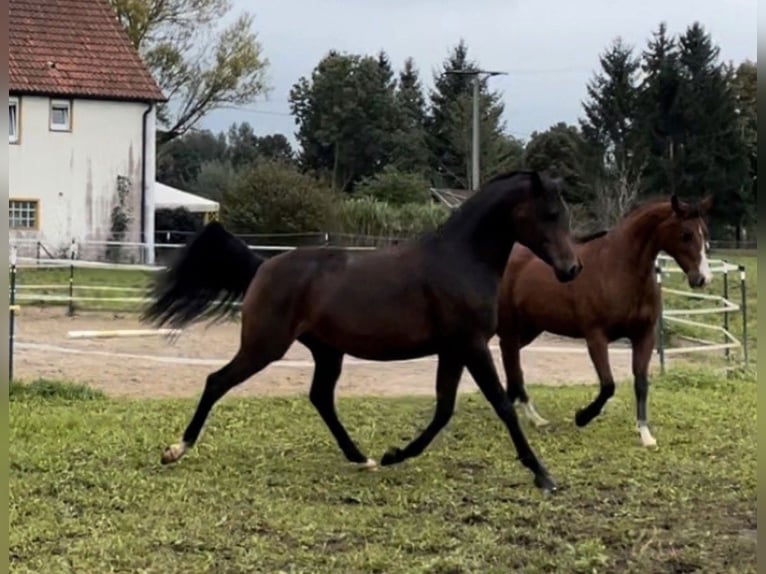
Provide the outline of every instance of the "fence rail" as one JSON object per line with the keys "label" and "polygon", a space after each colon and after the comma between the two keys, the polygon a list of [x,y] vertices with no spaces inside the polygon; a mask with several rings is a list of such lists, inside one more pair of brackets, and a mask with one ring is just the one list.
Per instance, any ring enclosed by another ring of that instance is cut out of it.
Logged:
{"label": "fence rail", "polygon": [[[136,265],[145,264],[146,249],[151,246],[146,243],[126,241],[91,241],[73,242],[65,247],[54,249],[35,239],[15,239],[9,242],[25,260],[33,259],[38,262],[52,262],[73,259],[95,262]],[[406,236],[378,236],[323,232],[260,234],[235,234],[238,238],[244,241],[254,251],[266,254],[273,254],[301,247],[316,247],[323,246],[353,249],[373,249],[407,240]],[[198,232],[192,231],[175,231],[164,230],[156,232],[157,240],[154,244],[155,260],[161,263],[168,261],[177,250],[185,246],[187,240]],[[739,241],[719,240],[711,242],[711,250],[738,251],[751,251],[757,249],[757,241]]]}
{"label": "fence rail", "polygon": [[[657,277],[663,296],[668,295],[707,302],[713,306],[701,308],[667,308],[664,303],[658,327],[659,334],[656,352],[660,360],[660,368],[665,371],[665,356],[699,352],[724,351],[728,360],[732,350],[741,348],[744,366],[748,364],[747,329],[747,310],[744,266],[734,265],[722,260],[710,260],[711,270],[724,276],[723,294],[699,293],[672,288],[663,284],[662,275],[684,273],[671,258],[661,254],[657,260]],[[77,306],[84,303],[98,303],[106,305],[128,305],[131,310],[138,305],[151,302],[147,288],[130,285],[125,286],[78,283],[76,269],[93,269],[123,271],[137,271],[153,273],[166,269],[161,265],[143,265],[84,260],[76,258],[40,259],[33,257],[18,257],[16,249],[12,249],[11,261],[10,326],[11,378],[13,365],[14,321],[20,302],[66,304],[69,314],[73,315]],[[68,283],[22,284],[17,283],[17,269],[68,269],[69,277]],[[683,336],[692,346],[667,347],[666,340],[668,322],[715,333],[723,337],[723,342],[696,336]],[[741,304],[729,300],[729,274],[736,271],[740,274]],[[297,247],[286,245],[252,245],[251,250],[269,253],[289,251]],[[733,313],[740,313],[742,317],[742,337],[736,337],[730,330],[729,316]],[[717,325],[696,320],[689,317],[714,315],[723,314],[723,325]],[[369,250],[375,247],[353,246],[344,249],[355,250]]]}

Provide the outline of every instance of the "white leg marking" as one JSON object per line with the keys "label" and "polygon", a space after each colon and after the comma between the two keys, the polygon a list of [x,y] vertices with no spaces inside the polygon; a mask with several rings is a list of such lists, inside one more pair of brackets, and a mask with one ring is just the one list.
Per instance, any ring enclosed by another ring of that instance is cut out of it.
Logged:
{"label": "white leg marking", "polygon": [[643,447],[656,447],[657,443],[656,439],[652,435],[647,424],[643,423],[644,424],[639,423],[638,429]]}
{"label": "white leg marking", "polygon": [[357,465],[360,471],[362,470],[366,470],[370,472],[375,472],[379,470],[379,468],[375,460],[368,458],[366,461]]}
{"label": "white leg marking", "polygon": [[188,446],[182,439],[180,442],[172,445],[167,448],[164,452],[162,458],[162,462],[166,464],[176,462],[186,454]]}
{"label": "white leg marking", "polygon": [[545,426],[550,423],[540,415],[536,410],[533,404],[530,401],[526,403],[522,402],[521,405],[524,413],[528,420],[533,423],[534,426],[539,427]]}
{"label": "white leg marking", "polygon": [[[704,278],[706,284],[710,283],[713,278],[712,272],[710,268],[708,259],[706,253],[707,242],[703,241],[703,245],[701,249],[700,256],[699,272]],[[699,231],[701,237],[704,237],[702,233],[702,228],[700,225]]]}

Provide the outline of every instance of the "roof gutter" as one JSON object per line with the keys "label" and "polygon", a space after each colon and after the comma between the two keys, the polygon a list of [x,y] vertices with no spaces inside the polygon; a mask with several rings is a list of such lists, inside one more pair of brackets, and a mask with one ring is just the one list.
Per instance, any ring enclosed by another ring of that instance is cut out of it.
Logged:
{"label": "roof gutter", "polygon": [[154,103],[149,103],[147,108],[142,115],[142,141],[141,164],[141,196],[140,219],[140,240],[145,250],[147,242],[146,231],[146,198],[147,184],[146,180],[147,172],[147,150],[148,134],[147,121],[150,114],[154,107]]}

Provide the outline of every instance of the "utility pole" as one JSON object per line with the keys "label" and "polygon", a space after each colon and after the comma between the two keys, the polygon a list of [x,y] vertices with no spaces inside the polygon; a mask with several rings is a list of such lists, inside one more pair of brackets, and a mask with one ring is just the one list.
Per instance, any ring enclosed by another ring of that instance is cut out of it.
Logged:
{"label": "utility pole", "polygon": [[455,69],[444,71],[447,74],[472,76],[473,98],[472,139],[472,173],[470,183],[470,188],[476,192],[480,187],[480,86],[481,76],[490,77],[488,76],[506,75],[506,72],[496,71],[464,69]]}

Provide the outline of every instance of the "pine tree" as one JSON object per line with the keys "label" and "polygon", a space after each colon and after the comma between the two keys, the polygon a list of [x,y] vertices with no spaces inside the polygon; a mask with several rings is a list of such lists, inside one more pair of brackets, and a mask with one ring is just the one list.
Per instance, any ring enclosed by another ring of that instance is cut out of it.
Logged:
{"label": "pine tree", "polygon": [[680,101],[685,130],[676,158],[679,174],[678,193],[697,198],[710,192],[717,196],[711,216],[714,234],[726,233],[725,226],[732,226],[739,236],[748,208],[744,199],[748,176],[748,162],[743,130],[737,111],[737,99],[733,88],[734,76],[732,69],[718,62],[719,50],[700,23],[693,23],[679,39],[680,50],[679,59],[683,84]]}
{"label": "pine tree", "polygon": [[426,139],[426,118],[425,99],[417,70],[413,58],[407,58],[399,75],[395,99],[397,117],[396,122],[396,131],[394,135],[394,147],[391,159],[391,163],[401,171],[417,173],[425,176],[428,172],[428,151]]}
{"label": "pine tree", "polygon": [[[430,94],[431,109],[427,122],[428,143],[431,156],[431,167],[437,184],[455,188],[467,188],[471,183],[473,77],[469,74],[451,74],[446,72],[454,70],[473,71],[479,69],[478,64],[468,58],[468,48],[462,38],[443,63],[442,71],[434,74],[434,88]],[[523,149],[519,142],[505,134],[502,121],[503,107],[500,92],[489,92],[486,77],[480,80],[480,117],[481,177],[483,181],[500,171],[520,165]]]}
{"label": "pine tree", "polygon": [[646,161],[643,177],[643,195],[652,195],[662,193],[669,194],[673,192],[678,175],[674,170],[675,164],[672,160],[675,149],[684,130],[683,116],[680,106],[680,98],[682,83],[678,47],[674,39],[668,36],[665,22],[659,25],[642,56],[641,68],[644,75],[638,100],[640,141]]}
{"label": "pine tree", "polygon": [[589,183],[594,190],[594,201],[592,208],[601,225],[607,226],[613,224],[637,198],[640,187],[644,158],[641,150],[637,118],[639,110],[638,102],[637,73],[640,65],[629,47],[618,37],[599,58],[601,70],[587,85],[588,100],[583,104],[585,118],[579,121],[586,146],[585,166],[590,178]]}

